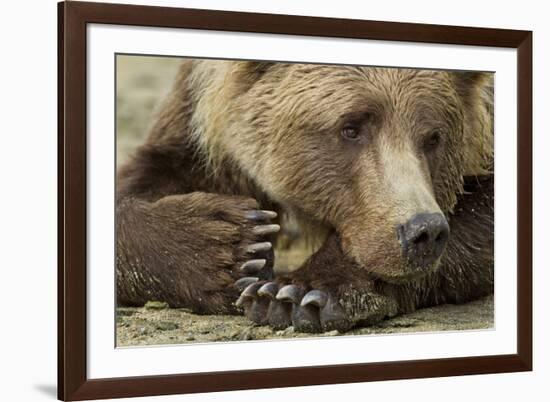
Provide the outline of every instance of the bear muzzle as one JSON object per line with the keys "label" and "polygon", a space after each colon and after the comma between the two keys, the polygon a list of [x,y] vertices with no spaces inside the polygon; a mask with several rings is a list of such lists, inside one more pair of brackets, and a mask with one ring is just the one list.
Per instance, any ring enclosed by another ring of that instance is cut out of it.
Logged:
{"label": "bear muzzle", "polygon": [[441,256],[446,246],[450,233],[449,225],[445,217],[440,213],[417,213],[404,224],[397,226],[397,235],[401,248],[403,258],[407,261],[407,266],[413,269],[417,269],[426,270],[432,268],[434,264]]}

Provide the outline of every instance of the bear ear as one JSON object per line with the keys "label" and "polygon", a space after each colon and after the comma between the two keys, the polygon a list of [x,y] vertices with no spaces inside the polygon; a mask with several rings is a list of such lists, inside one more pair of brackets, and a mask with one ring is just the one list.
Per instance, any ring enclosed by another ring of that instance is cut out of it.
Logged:
{"label": "bear ear", "polygon": [[489,84],[490,80],[491,74],[486,72],[453,72],[452,75],[455,87],[459,95],[460,95],[464,98],[468,98],[478,92],[482,88]]}
{"label": "bear ear", "polygon": [[244,93],[250,88],[263,76],[267,73],[270,68],[277,63],[272,62],[254,61],[240,61],[235,63],[232,73],[236,83],[241,86]]}
{"label": "bear ear", "polygon": [[270,68],[277,63],[272,62],[262,61],[246,61],[240,63],[242,69],[252,75],[257,77],[262,75],[266,73]]}

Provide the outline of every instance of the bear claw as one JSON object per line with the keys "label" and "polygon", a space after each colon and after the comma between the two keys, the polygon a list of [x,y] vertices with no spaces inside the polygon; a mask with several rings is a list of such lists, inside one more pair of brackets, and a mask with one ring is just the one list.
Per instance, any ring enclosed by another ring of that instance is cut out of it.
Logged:
{"label": "bear claw", "polygon": [[259,243],[253,243],[246,247],[246,252],[249,254],[253,254],[258,252],[262,252],[270,250],[272,246],[271,242],[261,242]]}
{"label": "bear claw", "polygon": [[274,282],[267,282],[269,283],[265,283],[262,287],[258,289],[257,294],[260,296],[264,297],[268,297],[272,300],[275,300],[279,288],[278,285]]}
{"label": "bear claw", "polygon": [[246,212],[246,218],[252,220],[260,220],[260,221],[273,219],[277,217],[277,213],[273,211],[265,210],[251,210]]}
{"label": "bear claw", "polygon": [[246,287],[244,291],[242,292],[241,297],[248,298],[256,298],[257,296],[257,291],[262,285],[262,283],[256,282],[255,282]]}
{"label": "bear claw", "polygon": [[303,306],[296,304],[294,304],[292,309],[291,316],[292,321],[295,331],[300,332],[311,333],[315,333],[324,332],[320,322],[319,313],[319,309],[309,305]]}
{"label": "bear claw", "polygon": [[247,261],[241,265],[240,270],[241,271],[247,274],[253,274],[257,273],[266,265],[267,261],[266,259],[254,259]]}
{"label": "bear claw", "polygon": [[246,317],[255,323],[260,325],[264,325],[268,323],[269,298],[259,297],[257,293],[258,289],[262,287],[265,282],[260,281],[250,284],[241,294],[235,305],[244,308]]}
{"label": "bear claw", "polygon": [[268,310],[268,322],[269,326],[276,330],[282,330],[289,327],[293,325],[291,316],[292,310],[292,303],[282,302],[275,299],[270,302]]}
{"label": "bear claw", "polygon": [[257,298],[257,291],[262,285],[262,283],[256,282],[250,284],[242,291],[240,296],[238,300],[237,300],[235,304],[240,307],[245,306],[246,303],[253,300]]}
{"label": "bear claw", "polygon": [[260,236],[273,234],[279,232],[280,228],[281,227],[277,224],[270,224],[266,225],[261,225],[253,227],[252,230],[253,234]]}
{"label": "bear claw", "polygon": [[235,285],[238,290],[242,291],[246,288],[251,284],[256,282],[260,279],[256,277],[244,277],[242,278],[241,278],[235,282]]}
{"label": "bear claw", "polygon": [[295,285],[287,285],[280,289],[276,296],[276,299],[285,302],[299,303],[303,295],[302,289]]}
{"label": "bear claw", "polygon": [[305,306],[309,304],[315,305],[316,307],[321,308],[325,306],[327,302],[328,296],[326,292],[318,290],[312,290],[305,295],[302,299],[300,303],[301,306]]}

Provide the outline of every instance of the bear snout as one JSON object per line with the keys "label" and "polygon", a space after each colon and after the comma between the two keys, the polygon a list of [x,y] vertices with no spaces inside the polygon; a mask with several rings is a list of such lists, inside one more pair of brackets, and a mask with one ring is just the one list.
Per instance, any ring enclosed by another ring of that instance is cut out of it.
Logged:
{"label": "bear snout", "polygon": [[406,260],[409,267],[414,268],[427,269],[432,267],[442,254],[449,238],[450,230],[449,225],[445,217],[440,213],[419,213],[410,218],[405,224],[399,225],[397,229],[398,239],[400,243],[403,256]]}

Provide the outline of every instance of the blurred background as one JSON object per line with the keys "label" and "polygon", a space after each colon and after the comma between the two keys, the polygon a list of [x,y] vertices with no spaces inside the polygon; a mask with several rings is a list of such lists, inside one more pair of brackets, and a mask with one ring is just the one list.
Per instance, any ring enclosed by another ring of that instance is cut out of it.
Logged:
{"label": "blurred background", "polygon": [[171,87],[182,59],[175,57],[161,57],[134,55],[118,55],[116,59],[116,127],[117,149],[117,168],[127,161],[130,154],[145,138],[152,122],[156,108],[169,91]]}

